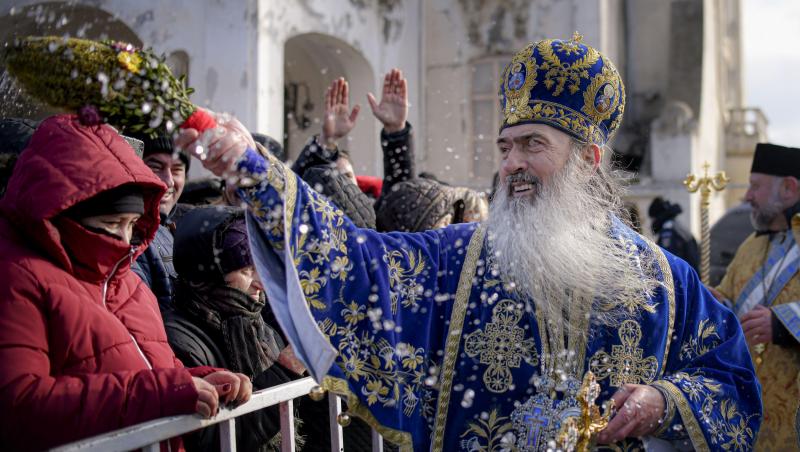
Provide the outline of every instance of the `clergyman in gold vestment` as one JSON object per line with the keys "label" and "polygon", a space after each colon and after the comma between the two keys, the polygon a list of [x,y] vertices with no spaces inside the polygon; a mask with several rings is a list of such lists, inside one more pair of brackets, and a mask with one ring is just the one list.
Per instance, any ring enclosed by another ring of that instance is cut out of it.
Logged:
{"label": "clergyman in gold vestment", "polygon": [[739,248],[715,294],[731,306],[741,322],[762,387],[764,418],[755,449],[765,451],[798,450],[800,445],[794,419],[800,400],[800,292],[800,276],[797,271],[800,264],[800,251],[797,244],[800,238],[800,149],[768,144],[757,144],[751,171],[750,183],[745,200],[752,206],[751,219],[756,230]]}

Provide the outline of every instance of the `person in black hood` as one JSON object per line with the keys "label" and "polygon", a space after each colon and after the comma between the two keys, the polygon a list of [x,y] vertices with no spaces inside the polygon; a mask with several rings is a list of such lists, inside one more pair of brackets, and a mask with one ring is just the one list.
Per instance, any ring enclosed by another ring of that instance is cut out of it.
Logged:
{"label": "person in black hood", "polygon": [[[173,311],[165,315],[165,326],[169,342],[179,359],[187,366],[202,365],[235,369],[251,378],[255,389],[262,389],[291,381],[297,377],[297,368],[283,352],[286,348],[285,341],[274,327],[269,325],[262,317],[265,301],[261,286],[253,267],[248,245],[244,212],[239,208],[217,206],[213,207],[199,207],[186,213],[175,233],[175,266],[180,276],[176,284],[176,297]],[[276,405],[243,417],[237,429],[237,445],[240,450],[253,451],[268,450],[270,442],[280,429],[279,411]],[[216,429],[207,429],[187,439],[187,449],[214,450],[218,443]]]}
{"label": "person in black hood", "polygon": [[652,202],[649,208],[648,214],[652,220],[652,228],[653,232],[656,236],[656,243],[663,248],[677,256],[683,259],[693,267],[695,271],[699,271],[699,254],[697,242],[689,231],[674,219],[683,211],[680,206],[660,197],[656,197]]}
{"label": "person in black hood", "polygon": [[26,147],[39,122],[20,118],[2,118],[0,121],[0,197],[2,197],[12,173],[19,155]]}

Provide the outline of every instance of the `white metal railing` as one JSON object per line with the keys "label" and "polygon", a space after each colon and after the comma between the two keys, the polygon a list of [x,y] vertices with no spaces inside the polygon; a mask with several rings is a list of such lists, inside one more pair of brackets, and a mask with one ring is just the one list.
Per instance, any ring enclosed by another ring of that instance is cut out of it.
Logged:
{"label": "white metal railing", "polygon": [[[120,452],[139,449],[149,452],[160,452],[160,442],[195,430],[220,423],[220,447],[222,452],[236,452],[235,419],[240,416],[278,404],[280,405],[281,448],[283,452],[295,452],[294,412],[293,399],[307,395],[317,384],[311,377],[305,378],[255,392],[247,403],[232,409],[221,408],[215,418],[205,419],[197,415],[182,415],[157,419],[64,445],[53,450],[56,452],[68,452],[90,450],[101,450],[111,452]],[[342,428],[336,420],[341,413],[341,398],[329,392],[329,408],[331,432],[331,452],[343,452],[343,441]],[[372,435],[372,452],[383,452],[383,439],[374,429]]]}

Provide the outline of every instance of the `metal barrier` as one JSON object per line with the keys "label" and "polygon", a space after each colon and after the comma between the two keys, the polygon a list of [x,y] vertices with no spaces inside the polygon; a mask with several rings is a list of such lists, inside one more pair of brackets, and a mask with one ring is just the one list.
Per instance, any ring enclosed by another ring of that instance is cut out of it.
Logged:
{"label": "metal barrier", "polygon": [[[255,392],[249,402],[233,409],[221,408],[213,419],[204,419],[196,415],[184,415],[161,418],[64,445],[53,451],[62,452],[97,450],[119,452],[140,449],[146,452],[159,452],[162,441],[211,425],[220,424],[220,446],[222,452],[236,452],[236,418],[249,413],[278,404],[280,405],[281,448],[283,452],[295,452],[294,416],[293,399],[307,395],[316,384],[314,380],[308,377],[299,380]],[[342,428],[336,420],[341,412],[341,399],[333,394],[328,394],[331,429],[331,452],[343,451]],[[372,435],[372,452],[383,452],[383,439],[374,429]]]}

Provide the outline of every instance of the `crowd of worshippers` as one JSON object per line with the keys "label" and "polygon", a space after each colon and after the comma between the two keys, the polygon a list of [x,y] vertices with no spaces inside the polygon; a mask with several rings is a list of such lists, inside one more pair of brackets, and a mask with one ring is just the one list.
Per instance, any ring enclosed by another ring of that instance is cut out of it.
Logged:
{"label": "crowd of worshippers", "polygon": [[[51,404],[40,423],[52,425],[46,436],[33,434],[41,425],[28,425],[29,432],[17,432],[24,445],[4,436],[2,444],[27,449],[47,448],[161,416],[196,412],[209,417],[221,406],[242,403],[250,396],[245,380],[251,381],[255,391],[307,376],[271,311],[249,251],[245,213],[234,189],[218,178],[187,181],[191,160],[168,136],[121,135],[111,126],[84,126],[76,116],[58,115],[39,121],[8,117],[0,121],[0,211],[0,248],[7,258],[2,267],[0,354],[5,362],[18,363],[19,369],[0,372],[3,397],[34,391],[33,397]],[[407,121],[406,81],[398,69],[386,75],[381,101],[369,95],[373,112],[382,125],[383,178],[354,175],[351,153],[341,145],[355,124],[345,79],[334,80],[326,93],[326,115],[321,132],[303,146],[291,168],[338,207],[359,227],[388,231],[422,231],[458,223],[484,220],[488,212],[487,195],[468,188],[450,186],[429,175],[419,174],[415,164],[413,128]],[[278,450],[280,443],[278,406],[244,416],[236,430],[240,450]],[[298,447],[312,441],[314,450],[330,449],[327,403],[312,403],[307,396],[298,402]],[[347,450],[368,450],[371,443],[370,428],[357,420],[345,432]],[[219,443],[217,429],[209,428],[182,438],[185,448],[212,451]],[[260,152],[286,161],[286,152],[277,141],[263,134],[253,134]],[[70,330],[48,331],[47,316],[64,317]],[[192,387],[208,396],[194,404]],[[33,375],[51,375],[50,380],[33,382]],[[22,268],[9,268],[10,262],[24,263]],[[160,313],[151,311],[156,299]],[[94,414],[89,419],[78,412]]]}

